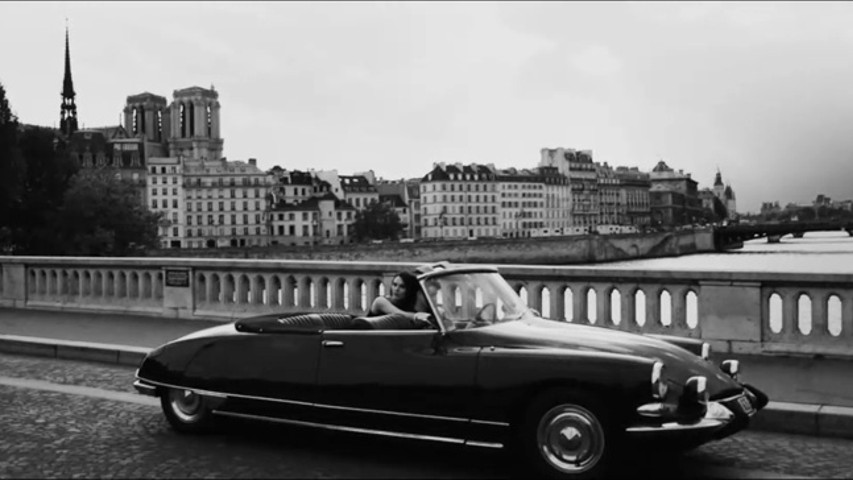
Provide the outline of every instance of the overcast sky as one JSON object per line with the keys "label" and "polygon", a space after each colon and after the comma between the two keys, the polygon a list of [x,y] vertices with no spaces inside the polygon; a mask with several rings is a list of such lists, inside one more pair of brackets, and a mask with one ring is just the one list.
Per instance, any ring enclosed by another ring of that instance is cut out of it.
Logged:
{"label": "overcast sky", "polygon": [[70,31],[72,69],[79,118],[87,128],[117,124],[127,96],[148,91],[171,99],[174,89],[214,85],[219,94],[224,153],[231,161],[257,157],[260,168],[337,169],[342,175],[370,169],[385,179],[422,176],[437,162],[493,163],[498,167],[536,167],[543,146],[593,150],[594,161],[651,170],[659,160],[691,174],[701,187],[711,187],[717,168],[736,193],[739,211],[757,211],[762,201],[808,203],[820,192],[839,200],[853,198],[853,3],[542,2],[256,3],[208,2],[0,2],[0,78],[12,107],[23,123],[58,125],[61,98],[66,17]]}

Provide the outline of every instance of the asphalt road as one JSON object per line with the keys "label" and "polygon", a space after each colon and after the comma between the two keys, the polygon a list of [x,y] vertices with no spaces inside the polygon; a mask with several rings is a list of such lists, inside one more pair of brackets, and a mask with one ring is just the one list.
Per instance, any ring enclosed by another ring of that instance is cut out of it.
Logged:
{"label": "asphalt road", "polygon": [[[135,394],[131,386],[134,369],[127,367],[13,355],[0,355],[0,478],[160,478],[507,478],[515,465],[501,450],[461,447],[242,421],[229,422],[221,432],[202,436],[177,435],[168,426],[155,399]],[[783,478],[787,477],[853,478],[853,441],[748,431],[672,459],[666,453],[634,460],[623,466],[628,478]]]}

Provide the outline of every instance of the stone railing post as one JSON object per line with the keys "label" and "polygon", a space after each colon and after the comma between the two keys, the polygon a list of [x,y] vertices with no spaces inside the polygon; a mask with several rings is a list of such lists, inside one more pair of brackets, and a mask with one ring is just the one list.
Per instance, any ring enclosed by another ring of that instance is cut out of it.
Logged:
{"label": "stone railing post", "polygon": [[712,341],[713,350],[729,353],[760,353],[761,349],[762,310],[761,305],[762,300],[760,283],[746,282],[723,282],[701,281],[700,285],[699,298],[699,316],[702,327],[703,338]]}
{"label": "stone railing post", "polygon": [[192,270],[187,268],[163,268],[164,283],[163,290],[163,315],[180,318],[191,318],[195,308],[194,291],[194,280]]}
{"label": "stone railing post", "polygon": [[15,308],[23,308],[27,302],[26,279],[26,265],[19,263],[4,263],[2,266],[2,278],[0,278],[3,285],[0,294],[0,305],[9,306]]}

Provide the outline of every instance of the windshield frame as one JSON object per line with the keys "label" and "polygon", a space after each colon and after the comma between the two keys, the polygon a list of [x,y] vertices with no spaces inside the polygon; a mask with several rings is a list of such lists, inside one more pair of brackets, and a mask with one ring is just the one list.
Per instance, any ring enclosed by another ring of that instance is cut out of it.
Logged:
{"label": "windshield frame", "polygon": [[[524,310],[520,316],[509,319],[496,320],[487,325],[488,326],[507,321],[513,321],[523,319],[527,314],[532,312],[529,306],[523,300],[504,277],[500,273],[496,267],[488,267],[478,266],[476,267],[458,267],[447,269],[440,269],[431,271],[418,276],[418,280],[421,292],[430,307],[439,329],[444,334],[461,329],[454,328],[448,330],[446,322],[456,322],[454,319],[440,314],[439,306],[429,292],[427,283],[431,280],[438,280],[443,277],[447,277],[468,274],[495,274],[505,283],[508,288],[518,300],[518,305],[522,306]],[[473,316],[468,322],[473,322]]]}

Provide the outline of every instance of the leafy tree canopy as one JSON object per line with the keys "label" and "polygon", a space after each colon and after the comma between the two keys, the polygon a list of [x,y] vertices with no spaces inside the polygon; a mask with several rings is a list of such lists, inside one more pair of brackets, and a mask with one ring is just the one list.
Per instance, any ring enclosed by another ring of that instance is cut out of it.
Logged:
{"label": "leafy tree canopy", "polygon": [[353,229],[353,234],[356,240],[360,241],[374,239],[380,240],[389,239],[396,240],[402,232],[404,227],[399,217],[392,207],[386,203],[378,202],[374,202],[364,209],[356,213]]}
{"label": "leafy tree canopy", "polygon": [[18,144],[17,134],[18,130],[17,118],[12,112],[7,99],[4,87],[0,83],[0,249],[7,251],[12,242],[12,221],[15,209],[20,209],[22,198],[23,184],[22,180],[25,166]]}
{"label": "leafy tree canopy", "polygon": [[107,170],[100,171],[83,171],[74,176],[52,223],[58,235],[63,241],[62,252],[68,255],[91,256],[121,256],[131,254],[141,248],[158,248],[158,224],[162,215],[149,211],[142,202],[138,191],[131,182],[117,178],[116,174]]}

